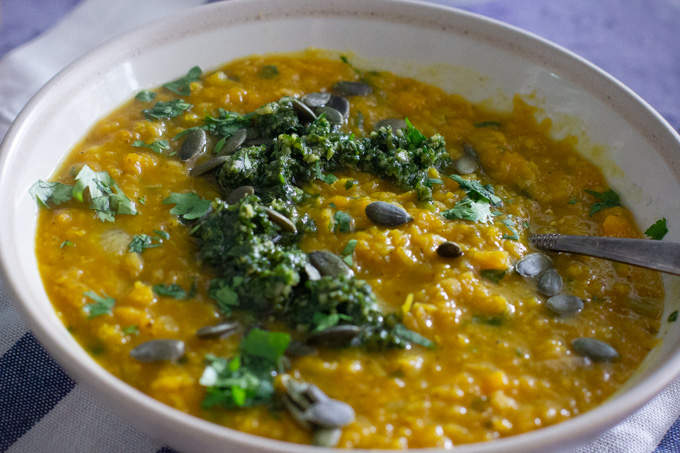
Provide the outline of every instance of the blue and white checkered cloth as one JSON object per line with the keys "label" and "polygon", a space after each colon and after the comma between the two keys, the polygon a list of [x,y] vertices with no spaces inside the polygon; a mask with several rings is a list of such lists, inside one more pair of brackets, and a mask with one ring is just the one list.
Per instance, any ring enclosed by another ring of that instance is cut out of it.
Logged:
{"label": "blue and white checkered cloth", "polygon": [[[572,50],[608,71],[643,97],[675,127],[680,128],[680,50],[680,2],[676,0],[597,0],[564,0],[559,2],[545,0],[435,0],[441,4],[457,6],[522,27]],[[0,452],[173,452],[170,448],[150,438],[113,414],[73,381],[55,362],[24,325],[0,282]],[[202,0],[4,0],[0,11],[0,137],[32,94],[55,73],[80,55],[108,39],[145,22],[206,2]],[[579,453],[604,452],[680,452],[680,382],[679,378],[643,408],[593,442],[580,448]],[[64,15],[51,29],[44,31],[55,19]],[[16,47],[36,35],[36,39]]]}

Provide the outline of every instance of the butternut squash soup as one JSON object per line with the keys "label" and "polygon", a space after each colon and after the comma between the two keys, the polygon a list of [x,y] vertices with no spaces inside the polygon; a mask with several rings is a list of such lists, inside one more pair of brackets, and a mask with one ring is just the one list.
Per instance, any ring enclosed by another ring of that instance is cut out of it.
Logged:
{"label": "butternut squash soup", "polygon": [[183,77],[152,90],[146,90],[97,123],[48,181],[37,181],[30,191],[41,206],[36,247],[44,287],[68,330],[102,367],[139,390],[179,410],[237,430],[286,441],[347,448],[390,448],[449,447],[527,432],[574,417],[602,403],[626,381],[656,343],[665,294],[658,272],[583,256],[535,253],[527,239],[538,232],[642,238],[633,218],[595,166],[576,153],[576,138],[551,139],[549,120],[536,121],[534,109],[516,97],[511,114],[490,111],[416,80],[355,67],[349,59],[312,50],[292,55],[252,56],[205,73],[195,66]]}

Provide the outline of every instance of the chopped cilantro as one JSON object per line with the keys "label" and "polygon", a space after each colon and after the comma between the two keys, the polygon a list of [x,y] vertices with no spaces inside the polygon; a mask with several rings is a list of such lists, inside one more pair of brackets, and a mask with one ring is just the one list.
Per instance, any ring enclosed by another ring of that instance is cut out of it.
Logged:
{"label": "chopped cilantro", "polygon": [[669,315],[668,320],[669,324],[671,322],[675,322],[678,318],[678,311],[676,310]]}
{"label": "chopped cilantro", "polygon": [[333,184],[338,178],[334,175],[330,173],[326,174],[323,173],[321,169],[321,164],[319,160],[317,160],[314,168],[315,172],[316,178],[325,182],[328,184]]}
{"label": "chopped cilantro", "polygon": [[187,292],[183,290],[181,286],[173,283],[174,284],[158,284],[153,286],[153,291],[158,295],[171,297],[177,299],[185,299],[189,298]]}
{"label": "chopped cilantro", "polygon": [[594,204],[591,208],[589,215],[591,216],[600,211],[606,209],[615,207],[620,206],[620,199],[618,195],[611,189],[607,191],[603,192],[598,192],[586,189],[585,192],[591,195],[601,201]]}
{"label": "chopped cilantro", "polygon": [[351,231],[351,221],[352,219],[350,215],[343,211],[338,210],[334,215],[334,220],[333,231],[335,232],[346,233]]}
{"label": "chopped cilantro", "polygon": [[229,408],[238,407],[247,407],[270,403],[274,394],[273,378],[281,368],[280,360],[290,342],[290,335],[282,332],[269,332],[258,329],[252,329],[241,343],[239,353],[234,357],[228,360],[210,354],[206,355],[207,365],[199,381],[201,385],[208,387],[202,406],[207,409],[216,405],[221,405]]}
{"label": "chopped cilantro", "polygon": [[403,339],[408,342],[420,345],[430,349],[434,348],[435,344],[430,340],[415,332],[405,327],[403,324],[400,323],[395,325],[392,331],[394,335]]}
{"label": "chopped cilantro", "polygon": [[423,144],[428,138],[412,125],[408,118],[405,118],[405,123],[406,121],[407,127],[405,133],[406,137],[411,145],[415,148],[419,147],[422,143]]}
{"label": "chopped cilantro", "polygon": [[279,75],[279,71],[277,67],[278,66],[272,65],[263,65],[258,72],[259,77],[265,79],[272,79],[277,76]]}
{"label": "chopped cilantro", "polygon": [[128,253],[142,253],[144,249],[161,246],[160,244],[152,242],[156,239],[146,234],[141,234],[139,235],[135,235],[128,248]]}
{"label": "chopped cilantro", "polygon": [[505,234],[503,235],[503,239],[512,240],[518,240],[519,238],[518,232],[517,232],[515,223],[509,218],[504,219],[500,222],[512,233],[511,235]]}
{"label": "chopped cilantro", "polygon": [[321,331],[333,326],[338,325],[341,320],[350,322],[354,319],[352,317],[344,314],[338,313],[337,312],[328,314],[320,312],[315,312],[312,319],[312,322],[315,327],[311,332],[312,333]]}
{"label": "chopped cilantro", "polygon": [[89,190],[90,200],[90,208],[95,210],[100,220],[113,222],[115,220],[114,216],[120,214],[136,215],[138,213],[134,204],[122,191],[106,171],[95,172],[85,164],[75,178],[77,181],[72,191],[73,197],[82,202],[85,189]]}
{"label": "chopped cilantro", "polygon": [[223,279],[216,279],[211,282],[211,285],[209,291],[209,296],[216,301],[218,307],[223,314],[228,315],[232,314],[232,309],[239,306],[239,299],[238,294],[232,287],[240,286],[232,280],[231,285]]}
{"label": "chopped cilantro", "polygon": [[145,205],[146,203],[146,197],[144,196],[140,197],[139,196],[138,201],[141,203],[139,204]]}
{"label": "chopped cilantro", "polygon": [[351,180],[347,180],[344,187],[345,187],[346,190],[350,190],[356,183],[356,181]]}
{"label": "chopped cilantro", "polygon": [[155,99],[157,93],[146,90],[141,90],[135,97],[135,99],[139,100],[141,102],[149,102]]}
{"label": "chopped cilantro", "polygon": [[122,332],[127,335],[139,335],[140,331],[138,325],[131,325],[122,329]]}
{"label": "chopped cilantro", "polygon": [[568,201],[569,206],[570,205],[573,205],[579,202],[578,198],[574,198],[576,197],[572,198]]}
{"label": "chopped cilantro", "polygon": [[507,271],[503,270],[490,269],[480,270],[480,275],[484,278],[494,283],[499,283],[505,276]]}
{"label": "chopped cilantro", "polygon": [[145,143],[145,141],[137,140],[131,144],[134,147],[145,147],[150,149],[156,153],[162,153],[162,151],[170,148],[168,140],[161,140],[155,141],[150,144]]}
{"label": "chopped cilantro", "polygon": [[75,245],[72,241],[68,240],[66,240],[61,243],[60,248],[63,248],[67,246],[73,246]]}
{"label": "chopped cilantro", "polygon": [[47,207],[50,202],[56,205],[69,201],[72,197],[73,186],[72,186],[58,182],[48,182],[39,180],[30,187],[29,192],[33,199],[34,199],[44,206]]}
{"label": "chopped cilantro", "polygon": [[491,214],[489,202],[481,201],[474,201],[467,197],[456,204],[453,208],[442,212],[441,215],[447,219],[452,220],[457,218],[477,222],[486,223],[490,222],[492,213]]}
{"label": "chopped cilantro", "polygon": [[645,231],[645,235],[655,240],[660,240],[668,233],[667,222],[665,218],[660,219],[652,225]]}
{"label": "chopped cilantro", "polygon": [[193,81],[198,81],[202,73],[201,67],[195,66],[189,70],[186,76],[171,82],[164,84],[163,87],[179,95],[183,96],[187,96],[191,94],[190,86]]}
{"label": "chopped cilantro", "polygon": [[160,238],[163,239],[168,240],[170,237],[169,233],[166,232],[161,230],[153,230],[156,235]]}
{"label": "chopped cilantro", "polygon": [[177,116],[194,106],[191,104],[187,103],[181,99],[178,99],[166,102],[159,101],[150,109],[142,110],[147,119],[151,120],[164,119],[169,119]]}
{"label": "chopped cilantro", "polygon": [[458,183],[461,189],[465,190],[469,197],[475,201],[484,200],[490,203],[494,206],[499,206],[503,203],[500,197],[496,196],[493,187],[490,185],[483,186],[480,182],[473,180],[464,180],[461,176],[453,174],[455,175],[449,175],[448,178],[452,179]]}
{"label": "chopped cilantro", "polygon": [[473,323],[480,323],[489,325],[497,327],[503,324],[505,320],[504,316],[501,314],[494,316],[489,316],[475,315],[471,318]]}
{"label": "chopped cilantro", "polygon": [[342,55],[341,54],[340,59],[341,61],[346,64],[356,73],[360,75],[361,75],[361,71],[352,65],[352,64],[346,56]]}
{"label": "chopped cilantro", "polygon": [[352,256],[354,252],[355,247],[358,242],[356,239],[350,239],[341,253],[343,261],[349,266],[351,267],[354,265]]}
{"label": "chopped cilantro", "polygon": [[187,220],[191,220],[200,218],[206,214],[211,209],[211,202],[202,198],[195,193],[191,192],[185,193],[171,193],[169,197],[162,200],[163,204],[175,204],[176,206],[171,209],[170,213],[181,217]]}
{"label": "chopped cilantro", "polygon": [[433,178],[428,178],[425,183],[428,187],[432,187],[435,184],[443,184],[443,182],[441,179]]}
{"label": "chopped cilantro", "polygon": [[83,309],[88,313],[88,319],[90,319],[101,315],[108,314],[112,314],[112,309],[115,304],[115,299],[109,297],[106,293],[102,292],[103,296],[99,296],[99,295],[92,291],[88,291],[83,293],[83,295],[95,301],[94,303],[86,304]]}

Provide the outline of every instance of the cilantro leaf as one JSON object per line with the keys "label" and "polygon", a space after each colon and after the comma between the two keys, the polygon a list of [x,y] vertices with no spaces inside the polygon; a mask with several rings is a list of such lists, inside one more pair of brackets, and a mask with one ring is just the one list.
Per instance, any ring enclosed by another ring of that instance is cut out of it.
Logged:
{"label": "cilantro leaf", "polygon": [[660,240],[668,233],[667,222],[665,218],[660,219],[652,225],[645,231],[645,235],[655,240]]}
{"label": "cilantro leaf", "polygon": [[351,180],[347,180],[344,187],[345,187],[346,190],[350,190],[355,185],[356,181]]}
{"label": "cilantro leaf", "polygon": [[174,284],[157,284],[153,286],[153,290],[157,295],[171,297],[177,299],[187,299],[187,293],[182,289],[180,285],[172,283]]}
{"label": "cilantro leaf", "polygon": [[605,209],[621,206],[619,196],[611,189],[607,191],[603,192],[598,192],[586,189],[585,188],[585,192],[591,195],[600,201],[600,202],[593,204],[589,213],[590,217],[596,213]]}
{"label": "cilantro leaf", "polygon": [[405,118],[405,123],[406,121],[407,127],[405,133],[406,137],[411,145],[415,148],[419,147],[423,143],[427,140],[427,137],[412,125],[408,118]]}
{"label": "cilantro leaf", "polygon": [[72,195],[79,201],[83,201],[83,196],[86,189],[89,191],[90,199],[90,208],[94,210],[102,221],[115,221],[114,216],[118,214],[124,214],[135,215],[138,213],[134,204],[122,191],[106,171],[95,172],[85,164],[75,178],[77,181],[73,188]]}
{"label": "cilantro leaf", "polygon": [[456,204],[453,208],[442,212],[441,215],[447,219],[451,220],[456,219],[460,219],[469,220],[474,222],[489,223],[492,215],[489,203],[482,201],[474,201],[467,197]]}
{"label": "cilantro leaf", "polygon": [[140,331],[138,325],[131,325],[126,327],[121,330],[124,334],[129,335],[139,335]]}
{"label": "cilantro leaf", "polygon": [[350,316],[339,313],[333,313],[327,314],[320,312],[315,312],[312,319],[312,324],[316,326],[314,328],[310,333],[318,332],[334,326],[338,324],[342,320],[348,321],[348,322],[354,319]]}
{"label": "cilantro leaf", "polygon": [[669,323],[677,321],[678,317],[678,310],[674,310],[669,316],[667,320]]}
{"label": "cilantro leaf", "polygon": [[352,253],[353,255],[355,247],[358,242],[356,239],[350,239],[341,253],[343,261],[349,266],[353,266]]}
{"label": "cilantro leaf", "polygon": [[334,215],[333,220],[334,218],[333,232],[347,233],[351,231],[351,221],[352,219],[350,215],[343,211],[338,210]]}
{"label": "cilantro leaf", "polygon": [[142,253],[144,249],[148,248],[157,247],[161,244],[153,244],[154,238],[146,234],[142,234],[140,235],[135,235],[128,248],[128,253]]}
{"label": "cilantro leaf", "polygon": [[139,100],[141,102],[149,102],[155,99],[157,93],[146,90],[141,90],[135,97],[135,99]]}
{"label": "cilantro leaf", "polygon": [[480,275],[484,278],[494,283],[499,283],[503,279],[506,274],[506,270],[486,269],[480,271]]}
{"label": "cilantro leaf", "polygon": [[209,291],[209,297],[216,301],[218,307],[223,314],[228,315],[232,314],[232,309],[239,306],[239,298],[237,293],[231,286],[236,286],[232,279],[232,285],[230,286],[224,279],[214,279],[211,284]]}
{"label": "cilantro leaf", "polygon": [[72,186],[58,182],[48,182],[39,180],[30,187],[29,192],[31,197],[42,205],[47,207],[50,202],[56,205],[69,201],[72,197],[73,186]]}
{"label": "cilantro leaf", "polygon": [[61,243],[60,248],[63,248],[69,246],[75,246],[75,244],[73,242],[69,240],[66,240]]}
{"label": "cilantro leaf", "polygon": [[167,240],[170,238],[170,234],[164,231],[160,230],[153,230],[156,235],[161,239],[163,239]]}
{"label": "cilantro leaf", "polygon": [[168,140],[161,140],[155,141],[149,144],[145,143],[145,141],[137,140],[131,144],[134,147],[145,147],[150,149],[156,153],[162,153],[162,151],[170,148]]}
{"label": "cilantro leaf", "polygon": [[277,67],[278,66],[272,65],[263,65],[258,72],[259,77],[265,79],[271,79],[279,75],[279,71]]}
{"label": "cilantro leaf", "polygon": [[516,227],[515,223],[509,218],[504,219],[500,222],[507,227],[511,232],[512,233],[511,235],[505,234],[503,235],[503,239],[514,240],[519,240],[519,236]]}
{"label": "cilantro leaf", "polygon": [[435,347],[434,342],[419,334],[407,328],[403,324],[399,323],[394,326],[392,330],[392,334],[396,336],[400,337],[408,342],[420,345],[431,349]]}
{"label": "cilantro leaf", "polygon": [[273,367],[278,366],[278,360],[285,351],[289,344],[291,339],[289,334],[282,332],[270,332],[255,328],[251,330],[241,343],[239,348],[244,356],[257,357],[263,359]]}
{"label": "cilantro leaf", "polygon": [[88,319],[90,319],[101,315],[108,314],[112,314],[112,309],[114,306],[116,301],[112,298],[107,295],[106,293],[102,292],[103,296],[99,296],[99,295],[92,291],[87,291],[82,294],[95,301],[94,303],[86,304],[83,309],[88,313]]}
{"label": "cilantro leaf", "polygon": [[465,190],[469,197],[475,201],[484,200],[490,203],[494,206],[500,206],[502,202],[501,198],[495,195],[493,187],[490,185],[483,186],[479,181],[471,180],[465,180],[460,175],[452,175],[447,176],[458,183],[461,189]]}
{"label": "cilantro leaf", "polygon": [[192,192],[188,192],[186,193],[170,193],[170,196],[162,200],[163,204],[175,204],[176,206],[171,209],[170,213],[181,217],[187,220],[191,220],[200,218],[208,212],[211,208],[211,202],[202,198],[197,194]]}
{"label": "cilantro leaf", "polygon": [[189,70],[186,76],[171,82],[164,84],[163,87],[179,95],[183,96],[187,96],[191,94],[190,86],[192,82],[199,80],[202,73],[201,67],[195,66]]}
{"label": "cilantro leaf", "polygon": [[317,160],[314,168],[315,172],[316,178],[325,182],[328,184],[333,184],[338,179],[335,175],[328,173],[329,174],[324,174],[321,169],[321,164],[319,160]]}
{"label": "cilantro leaf", "polygon": [[159,101],[150,109],[146,109],[142,111],[148,120],[169,119],[178,116],[187,110],[193,107],[193,105],[188,103],[181,99],[178,99],[166,102]]}

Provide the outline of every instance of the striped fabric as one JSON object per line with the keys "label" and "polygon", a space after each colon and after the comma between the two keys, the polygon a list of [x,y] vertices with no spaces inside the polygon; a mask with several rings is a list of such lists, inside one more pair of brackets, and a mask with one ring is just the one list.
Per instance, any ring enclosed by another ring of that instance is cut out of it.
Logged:
{"label": "striped fabric", "polygon": [[[566,0],[562,2],[542,0],[437,0],[437,3],[458,6],[526,28],[574,50],[614,74],[649,101],[676,127],[680,127],[680,97],[667,95],[680,88],[680,60],[675,47],[680,40],[680,4],[673,0],[663,0],[632,2],[621,0]],[[13,307],[0,281],[0,452],[147,452],[170,453],[175,451],[148,437],[110,412],[71,379],[55,362],[28,330]],[[42,32],[53,23],[58,24],[0,61],[0,138],[19,110],[34,92],[57,71],[81,54],[113,36],[152,19],[206,2],[201,0],[52,0],[4,0],[2,4],[3,26],[0,30],[0,53]],[[582,447],[578,452],[679,452],[680,445],[680,380],[676,380],[668,389],[631,417],[592,443]],[[32,30],[8,26],[8,13],[32,26]],[[50,55],[43,68],[31,63]],[[624,42],[624,47],[611,46],[615,42]],[[96,22],[96,31],[87,25]]]}

